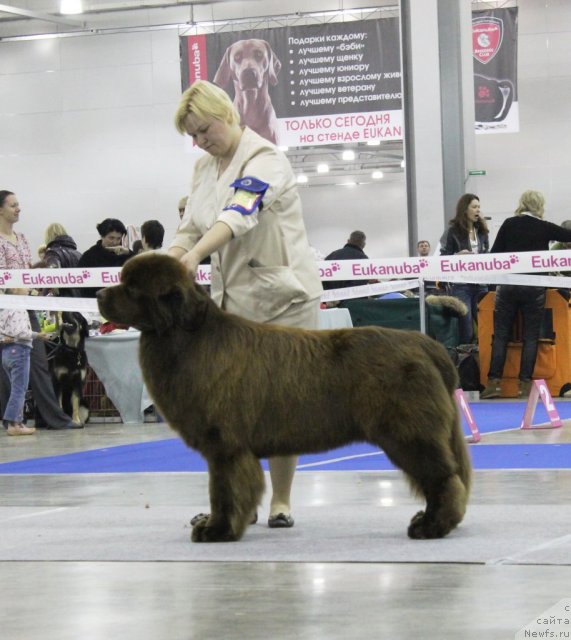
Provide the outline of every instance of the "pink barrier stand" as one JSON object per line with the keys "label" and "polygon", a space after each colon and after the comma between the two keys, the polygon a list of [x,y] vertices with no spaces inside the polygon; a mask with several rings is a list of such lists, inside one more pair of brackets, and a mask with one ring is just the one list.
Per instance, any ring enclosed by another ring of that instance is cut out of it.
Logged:
{"label": "pink barrier stand", "polygon": [[470,408],[465,395],[462,389],[457,389],[454,393],[455,400],[459,409],[464,416],[472,434],[468,441],[474,443],[480,442],[481,437],[476,422]]}
{"label": "pink barrier stand", "polygon": [[[532,380],[532,385],[525,412],[520,428],[523,429],[547,429],[561,427],[562,422],[558,413],[547,385],[544,379]],[[542,425],[533,425],[532,422],[539,398],[541,398],[550,419],[550,424]]]}

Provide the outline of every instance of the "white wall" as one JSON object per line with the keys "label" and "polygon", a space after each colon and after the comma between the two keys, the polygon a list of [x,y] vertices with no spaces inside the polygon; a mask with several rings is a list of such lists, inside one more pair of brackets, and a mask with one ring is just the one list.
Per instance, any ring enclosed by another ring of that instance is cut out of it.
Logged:
{"label": "white wall", "polygon": [[157,31],[127,34],[1,43],[2,72],[0,79],[1,110],[0,121],[0,172],[2,187],[16,192],[23,207],[19,229],[25,233],[33,248],[41,243],[45,227],[54,220],[63,223],[82,249],[87,249],[98,237],[94,226],[105,217],[117,217],[126,223],[139,224],[149,218],[158,218],[172,231],[178,221],[177,201],[187,191],[192,162],[184,150],[183,140],[172,124],[174,111],[180,95],[180,80],[177,31]]}

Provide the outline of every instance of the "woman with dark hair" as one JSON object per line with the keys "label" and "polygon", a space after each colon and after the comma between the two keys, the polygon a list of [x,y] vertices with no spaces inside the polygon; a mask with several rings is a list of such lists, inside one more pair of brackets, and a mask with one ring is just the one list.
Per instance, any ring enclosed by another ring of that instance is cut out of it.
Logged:
{"label": "woman with dark hair", "polygon": [[[441,241],[441,255],[454,255],[484,253],[489,252],[489,231],[485,220],[481,214],[479,197],[474,194],[466,193],[459,198],[456,208],[456,215],[450,222],[450,226]],[[474,323],[477,319],[477,306],[480,299],[488,290],[487,286],[471,283],[453,283],[450,293],[466,304],[468,313],[460,318],[460,332],[459,339],[461,344],[471,343],[474,338]]]}
{"label": "woman with dark hair", "polygon": [[[78,267],[85,267],[89,268],[100,267],[120,267],[135,254],[122,244],[127,231],[124,225],[120,220],[116,219],[107,218],[97,225],[96,228],[100,236],[100,240],[94,245],[84,252],[78,263]],[[95,298],[96,294],[100,287],[96,288],[82,288],[82,296]]]}
{"label": "woman with dark hair", "polygon": [[[63,412],[55,395],[48,365],[44,343],[38,339],[34,339],[30,356],[30,384],[36,406],[41,416],[50,429],[81,429],[83,425],[74,422]],[[27,269],[31,267],[31,252],[27,241],[24,235],[15,231],[13,227],[19,221],[20,213],[20,206],[16,196],[12,191],[2,190],[0,194],[0,269]],[[0,374],[0,405],[5,409],[10,393],[10,385],[7,377],[2,370]],[[32,332],[40,332],[39,322],[35,313],[28,311]]]}

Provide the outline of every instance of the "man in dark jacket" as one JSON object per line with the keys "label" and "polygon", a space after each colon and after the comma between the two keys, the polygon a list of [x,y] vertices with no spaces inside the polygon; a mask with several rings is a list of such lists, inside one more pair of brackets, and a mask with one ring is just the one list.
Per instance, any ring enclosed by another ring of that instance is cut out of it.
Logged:
{"label": "man in dark jacket", "polygon": [[[337,261],[338,260],[356,260],[369,259],[363,250],[366,243],[366,236],[364,232],[356,230],[352,232],[346,244],[340,249],[334,251],[326,256],[325,260]],[[333,289],[357,286],[362,285],[368,282],[363,280],[345,281],[334,280],[336,281],[328,281],[323,283],[324,289]]]}

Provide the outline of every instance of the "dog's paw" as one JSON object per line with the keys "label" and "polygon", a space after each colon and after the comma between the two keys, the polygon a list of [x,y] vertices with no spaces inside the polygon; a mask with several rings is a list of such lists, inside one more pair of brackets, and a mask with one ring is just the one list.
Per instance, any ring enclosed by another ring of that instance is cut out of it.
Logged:
{"label": "dog's paw", "polygon": [[411,520],[408,529],[408,536],[413,539],[429,539],[442,538],[450,531],[451,527],[447,527],[437,521],[428,518],[425,511],[419,511]]}
{"label": "dog's paw", "polygon": [[231,530],[229,526],[209,526],[208,524],[211,518],[205,518],[198,521],[193,527],[191,535],[192,542],[229,542],[238,540],[238,538]]}

